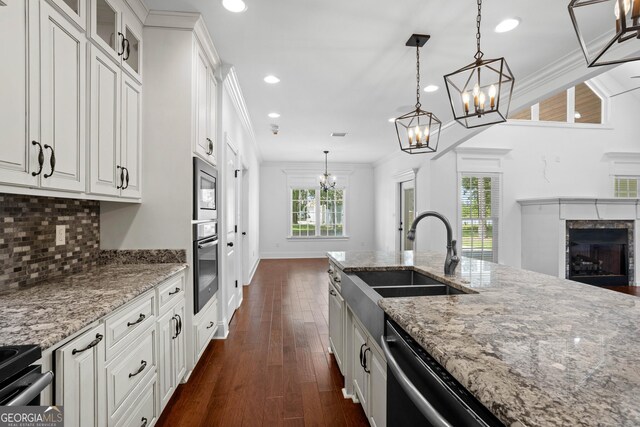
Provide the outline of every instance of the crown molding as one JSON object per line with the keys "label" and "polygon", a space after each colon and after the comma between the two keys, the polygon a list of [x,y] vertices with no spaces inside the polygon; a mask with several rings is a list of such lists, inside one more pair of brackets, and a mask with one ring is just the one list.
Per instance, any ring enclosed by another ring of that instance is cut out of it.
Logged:
{"label": "crown molding", "polygon": [[[260,164],[262,168],[276,168],[292,172],[303,172],[312,173],[314,176],[318,174],[314,172],[308,172],[311,170],[320,169],[324,170],[325,165],[324,162],[298,162],[276,161],[266,161]],[[356,170],[374,169],[371,164],[363,163],[350,163],[330,162],[329,165],[330,172],[352,172]]]}
{"label": "crown molding", "polygon": [[149,9],[143,0],[126,0],[126,2],[130,8],[142,24],[144,24],[149,13]]}
{"label": "crown molding", "polygon": [[454,150],[459,154],[466,155],[471,155],[498,156],[503,156],[507,154],[513,150],[510,148],[495,148],[473,147],[458,147]]}
{"label": "crown molding", "polygon": [[202,46],[210,61],[216,69],[220,67],[221,61],[205,23],[200,13],[166,11],[150,10],[145,21],[145,27],[151,27],[173,29],[179,30],[192,31]]}
{"label": "crown molding", "polygon": [[256,139],[255,133],[241,88],[239,82],[238,77],[233,66],[229,64],[224,64],[220,67],[221,71],[220,79],[222,79],[231,99],[235,109],[246,131],[249,135],[250,141],[255,152],[259,163],[262,161],[262,155]]}

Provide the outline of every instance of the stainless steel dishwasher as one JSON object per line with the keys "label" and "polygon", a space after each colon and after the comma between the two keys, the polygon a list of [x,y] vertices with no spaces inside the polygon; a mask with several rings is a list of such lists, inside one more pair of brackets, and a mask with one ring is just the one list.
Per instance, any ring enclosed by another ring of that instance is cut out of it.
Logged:
{"label": "stainless steel dishwasher", "polygon": [[412,426],[457,427],[486,427],[505,426],[500,421],[466,390],[401,328],[388,318],[385,322],[385,332],[381,344],[387,360],[387,425],[397,427]]}

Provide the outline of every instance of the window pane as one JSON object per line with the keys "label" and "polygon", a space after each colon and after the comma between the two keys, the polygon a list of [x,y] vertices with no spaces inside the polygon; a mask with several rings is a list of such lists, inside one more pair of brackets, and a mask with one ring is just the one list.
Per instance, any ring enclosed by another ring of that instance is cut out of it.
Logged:
{"label": "window pane", "polygon": [[292,215],[290,235],[294,237],[306,237],[315,235],[315,190],[311,189],[291,189],[291,217]]}
{"label": "window pane", "polygon": [[531,108],[529,107],[518,112],[510,114],[508,118],[510,120],[531,120]]}
{"label": "window pane", "polygon": [[541,102],[540,103],[539,120],[542,121],[563,122],[567,122],[567,92],[563,91]]}
{"label": "window pane", "polygon": [[589,123],[600,124],[602,121],[602,101],[584,82],[575,87],[575,123]]}
{"label": "window pane", "polygon": [[493,207],[499,205],[493,200],[494,184],[493,177],[463,177],[461,181],[461,234],[462,254],[468,257],[490,261],[497,261],[495,257],[497,253],[494,249],[494,238],[497,234],[495,227],[498,219],[494,216]]}

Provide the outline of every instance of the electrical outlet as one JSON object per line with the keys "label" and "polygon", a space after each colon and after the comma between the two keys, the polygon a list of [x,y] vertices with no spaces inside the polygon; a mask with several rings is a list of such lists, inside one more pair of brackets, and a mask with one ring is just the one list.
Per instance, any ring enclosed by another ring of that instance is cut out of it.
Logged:
{"label": "electrical outlet", "polygon": [[64,225],[57,225],[56,228],[56,246],[63,245],[65,244],[66,226]]}

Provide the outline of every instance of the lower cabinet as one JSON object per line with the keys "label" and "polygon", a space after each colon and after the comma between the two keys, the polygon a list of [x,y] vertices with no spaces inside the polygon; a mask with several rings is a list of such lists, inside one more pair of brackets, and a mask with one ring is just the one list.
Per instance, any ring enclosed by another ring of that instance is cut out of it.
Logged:
{"label": "lower cabinet", "polygon": [[216,331],[217,331],[217,321],[218,305],[217,296],[214,296],[209,306],[202,311],[194,322],[195,357],[195,362],[197,362],[204,352]]}
{"label": "lower cabinet", "polygon": [[185,316],[185,301],[183,297],[176,305],[160,318],[158,322],[159,340],[159,374],[160,406],[164,408],[182,379],[186,371],[185,342],[185,336],[183,328],[183,324]]}
{"label": "lower cabinet", "polygon": [[369,398],[370,406],[370,410],[368,416],[371,425],[375,427],[383,427],[387,425],[386,421],[387,397],[386,381],[387,375],[386,361],[376,348],[372,346],[369,354],[369,358],[366,363],[370,371],[369,376],[370,394]]}
{"label": "lower cabinet", "polygon": [[343,361],[344,357],[344,339],[345,303],[337,289],[329,282],[329,335],[329,340],[331,348],[339,368],[342,373],[344,373]]}
{"label": "lower cabinet", "polygon": [[354,392],[359,400],[366,414],[368,414],[369,392],[369,378],[366,366],[363,362],[366,356],[365,353],[368,349],[367,344],[367,338],[365,333],[356,321],[352,321],[353,329],[352,335],[353,339],[352,343],[353,365],[353,380]]}
{"label": "lower cabinet", "polygon": [[56,382],[55,387],[56,405],[64,405],[65,417],[65,427],[78,427],[93,426],[102,427],[106,426],[106,372],[104,367],[105,363],[105,343],[104,339],[105,331],[105,324],[100,324],[55,351],[55,368]]}

